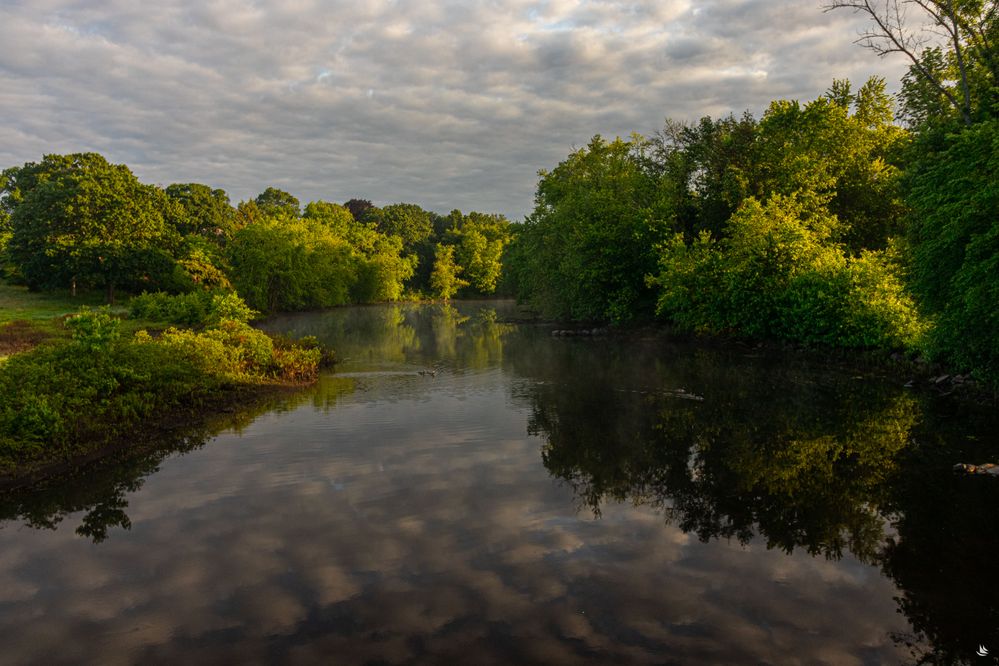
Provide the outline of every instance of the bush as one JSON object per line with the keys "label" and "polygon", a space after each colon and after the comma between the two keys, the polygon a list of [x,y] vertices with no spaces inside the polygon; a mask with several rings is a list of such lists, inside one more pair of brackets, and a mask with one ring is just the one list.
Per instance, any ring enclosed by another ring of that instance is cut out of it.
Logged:
{"label": "bush", "polygon": [[805,214],[794,199],[775,196],[765,206],[752,199],[746,200],[729,222],[730,236],[717,242],[705,233],[688,246],[679,235],[662,248],[660,276],[650,281],[661,288],[657,314],[689,329],[708,332],[732,332],[749,336],[853,347],[907,348],[917,344],[925,328],[911,299],[904,290],[899,265],[894,250],[862,252],[859,256],[848,256],[840,245],[829,242],[823,230],[834,227],[826,218]]}
{"label": "bush", "polygon": [[[82,448],[107,442],[125,433],[132,433],[145,421],[181,406],[197,406],[235,386],[278,381],[299,382],[316,378],[323,351],[309,341],[304,347],[286,343],[276,349],[271,337],[241,321],[224,319],[202,331],[171,328],[156,340],[143,330],[125,340],[118,333],[118,322],[105,311],[85,311],[67,320],[74,339],[57,346],[45,346],[10,357],[0,368],[0,469],[70,457]],[[220,298],[216,309],[226,309],[225,298]],[[227,305],[240,313],[238,304],[231,301]]]}
{"label": "bush", "polygon": [[144,293],[132,299],[130,303],[130,316],[135,319],[189,326],[206,326],[216,324],[223,320],[247,322],[258,314],[252,309],[234,292],[219,292],[196,291],[188,293],[173,295],[161,292],[151,293]]}

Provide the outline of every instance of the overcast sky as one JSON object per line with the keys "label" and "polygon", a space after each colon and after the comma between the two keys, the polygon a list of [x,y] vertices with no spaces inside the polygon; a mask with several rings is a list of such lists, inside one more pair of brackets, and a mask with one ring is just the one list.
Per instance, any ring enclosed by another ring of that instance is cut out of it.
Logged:
{"label": "overcast sky", "polygon": [[95,151],[130,166],[141,179],[150,183],[201,182],[226,189],[235,203],[273,185],[288,190],[302,200],[368,198],[381,205],[405,200],[442,212],[455,208],[503,213],[518,220],[531,209],[538,169],[550,168],[597,133],[608,136],[655,132],[666,117],[688,120],[747,110],[759,115],[772,98],[814,99],[837,77],[860,83],[872,74],[883,75],[894,90],[904,68],[901,60],[881,60],[853,43],[864,20],[847,12],[822,13],[820,0],[654,0],[631,2],[581,0],[405,1],[225,0],[137,2],[133,1],[3,0],[0,32],[0,168],[37,160],[44,154]]}

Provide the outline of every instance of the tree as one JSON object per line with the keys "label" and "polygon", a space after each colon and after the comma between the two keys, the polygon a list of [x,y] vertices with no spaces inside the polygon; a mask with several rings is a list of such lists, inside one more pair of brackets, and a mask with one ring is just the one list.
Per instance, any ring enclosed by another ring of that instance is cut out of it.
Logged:
{"label": "tree", "polygon": [[654,272],[657,262],[655,247],[665,240],[670,225],[660,204],[656,174],[645,167],[647,143],[642,139],[607,141],[596,135],[587,147],[574,152],[550,172],[541,172],[534,211],[525,221],[514,256],[518,296],[551,317],[621,321],[653,314],[653,290],[645,283],[645,276]]}
{"label": "tree", "polygon": [[298,217],[300,213],[300,203],[298,199],[289,193],[273,187],[269,187],[253,200],[265,216],[279,216],[284,215],[292,217]]}
{"label": "tree", "polygon": [[197,234],[221,244],[233,235],[236,225],[236,211],[232,206],[226,192],[221,189],[213,189],[206,185],[195,183],[169,185],[165,191],[168,197],[179,204],[182,216],[174,223],[180,235]]}
{"label": "tree", "polygon": [[925,309],[936,318],[936,325],[930,336],[930,354],[962,371],[970,370],[995,386],[999,386],[999,222],[999,119],[980,123],[949,136],[949,140],[936,146],[926,142],[919,145],[925,151],[912,166],[908,175],[908,200],[912,208],[908,235],[911,265],[911,284]]}
{"label": "tree", "polygon": [[502,272],[502,257],[509,238],[508,222],[502,215],[490,215],[472,212],[466,216],[462,216],[447,234],[447,238],[455,247],[455,258],[468,280],[468,285],[481,294],[491,294],[495,292]]}
{"label": "tree", "polygon": [[357,221],[361,221],[368,210],[375,207],[370,200],[353,198],[344,203],[343,205]]}
{"label": "tree", "polygon": [[152,284],[173,270],[172,252],[180,240],[165,224],[164,213],[172,204],[160,188],[141,184],[126,166],[110,164],[98,153],[63,155],[48,155],[38,164],[30,163],[8,175],[7,205],[13,204],[10,255],[30,287],[35,289],[59,286],[76,287],[77,283],[106,288],[109,303],[114,301],[116,285],[139,287]]}
{"label": "tree", "polygon": [[358,302],[374,302],[398,300],[402,295],[404,282],[413,275],[413,258],[403,256],[403,246],[401,238],[384,234],[378,231],[373,224],[357,221],[346,207],[331,202],[317,201],[308,203],[303,214],[303,219],[319,222],[336,236],[345,240],[353,250],[358,263],[357,279],[351,288],[351,298]]}
{"label": "tree", "polygon": [[438,297],[448,301],[453,296],[463,287],[469,285],[466,281],[460,278],[461,267],[456,264],[454,256],[455,247],[438,244],[436,248],[436,256],[430,282],[432,288]]}
{"label": "tree", "polygon": [[[904,209],[899,190],[900,171],[897,165],[909,135],[892,123],[893,107],[883,79],[872,77],[853,95],[847,81],[835,82],[831,93],[805,104],[783,100],[772,103],[759,123],[753,149],[755,162],[747,188],[762,202],[775,195],[794,196],[817,218],[833,222],[832,239],[846,243],[853,252],[886,247],[890,239],[901,234]],[[835,218],[826,217],[825,211],[833,213]]]}
{"label": "tree", "polygon": [[356,280],[358,263],[350,245],[323,225],[312,220],[293,220],[269,219],[252,224],[237,232],[227,249],[232,271],[231,279],[238,292],[252,308],[264,312],[290,311],[331,307],[350,303],[350,289]]}
{"label": "tree", "polygon": [[402,239],[404,250],[407,254],[414,253],[417,245],[431,236],[433,232],[430,214],[416,204],[400,203],[386,206],[373,216],[376,225],[379,231],[385,234],[398,236]]}
{"label": "tree", "polygon": [[[858,42],[881,56],[899,52],[911,62],[905,98],[909,101],[926,100],[928,93],[940,97],[968,126],[979,113],[994,114],[999,82],[999,52],[997,48],[999,5],[995,0],[836,0],[826,5],[826,10],[849,9],[867,16],[874,26],[859,36]],[[920,19],[909,21],[907,15],[908,9],[915,9]],[[915,106],[926,106],[919,101]]]}

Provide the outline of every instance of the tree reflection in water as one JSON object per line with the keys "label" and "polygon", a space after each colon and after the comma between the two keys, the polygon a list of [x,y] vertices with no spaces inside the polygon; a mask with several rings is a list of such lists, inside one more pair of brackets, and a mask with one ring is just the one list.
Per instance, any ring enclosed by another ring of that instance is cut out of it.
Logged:
{"label": "tree reflection in water", "polygon": [[526,344],[510,363],[526,380],[519,385],[518,397],[531,405],[530,431],[543,439],[542,459],[550,473],[570,485],[582,505],[598,515],[608,501],[656,506],[667,522],[706,541],[711,539],[764,540],[767,547],[840,559],[846,552],[879,568],[899,586],[897,603],[912,625],[912,633],[894,639],[909,646],[916,663],[974,663],[978,644],[999,646],[999,596],[993,583],[999,556],[999,484],[995,479],[954,476],[950,468],[956,461],[996,459],[998,448],[988,443],[996,415],[970,407],[942,414],[930,399],[915,397],[881,381],[810,367],[802,361],[731,349],[708,352],[691,345],[564,341],[543,351]]}

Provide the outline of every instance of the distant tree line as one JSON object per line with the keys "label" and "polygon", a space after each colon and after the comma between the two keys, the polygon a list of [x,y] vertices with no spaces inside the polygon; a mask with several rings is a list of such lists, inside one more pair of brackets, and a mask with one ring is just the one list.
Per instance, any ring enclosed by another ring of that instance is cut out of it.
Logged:
{"label": "distant tree line", "polygon": [[0,174],[0,260],[6,278],[34,289],[103,289],[112,303],[118,291],[185,293],[200,289],[236,289],[252,308],[265,312],[301,310],[355,303],[399,300],[405,294],[440,297],[495,294],[499,284],[502,256],[512,234],[504,216],[454,210],[445,216],[406,203],[377,207],[367,200],[353,199],[343,204],[314,200],[303,207],[292,194],[270,187],[256,197],[233,206],[225,191],[196,183],[174,184],[164,188],[141,183],[127,166],[112,164],[96,152],[66,155],[45,155],[42,160],[7,169]]}

